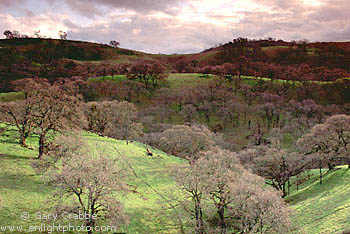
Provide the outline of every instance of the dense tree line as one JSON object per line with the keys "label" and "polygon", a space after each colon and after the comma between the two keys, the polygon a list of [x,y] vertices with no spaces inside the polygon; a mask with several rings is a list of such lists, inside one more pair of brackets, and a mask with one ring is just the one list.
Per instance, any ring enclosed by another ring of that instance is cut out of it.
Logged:
{"label": "dense tree line", "polygon": [[[330,69],[343,69],[349,71],[349,62],[350,52],[346,44],[342,45],[342,43],[310,43],[306,41],[290,42],[278,41],[272,39],[270,40],[250,40],[246,38],[237,38],[221,46],[217,58],[223,62],[235,62],[239,56],[244,56],[252,62],[261,62],[265,61],[267,62],[285,66],[299,64],[308,64],[314,67],[326,67]],[[272,50],[268,49],[270,48],[275,48]],[[264,50],[263,48],[268,48]]]}

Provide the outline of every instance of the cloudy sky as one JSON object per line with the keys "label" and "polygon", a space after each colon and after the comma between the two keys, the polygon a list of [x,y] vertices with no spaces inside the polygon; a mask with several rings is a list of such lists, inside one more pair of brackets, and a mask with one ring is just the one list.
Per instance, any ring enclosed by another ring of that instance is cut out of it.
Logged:
{"label": "cloudy sky", "polygon": [[68,39],[107,43],[111,40],[116,40],[120,42],[122,47],[154,53],[185,53],[198,52],[220,43],[226,42],[238,37],[245,37],[258,39],[270,37],[291,40],[307,39],[311,41],[341,41],[350,40],[350,0],[0,0],[0,28],[1,32],[7,29],[19,31],[24,34],[33,35],[34,31],[40,30],[40,34],[52,38],[58,38],[58,32],[62,30],[68,32]]}

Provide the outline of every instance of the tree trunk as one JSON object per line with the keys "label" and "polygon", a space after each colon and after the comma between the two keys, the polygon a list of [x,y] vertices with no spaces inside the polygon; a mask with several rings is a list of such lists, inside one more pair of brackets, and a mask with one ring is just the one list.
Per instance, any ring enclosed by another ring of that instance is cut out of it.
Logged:
{"label": "tree trunk", "polygon": [[328,169],[331,170],[332,170],[336,167],[331,163],[329,161],[328,165]]}
{"label": "tree trunk", "polygon": [[139,103],[140,102],[139,97],[140,95],[138,90],[136,93],[136,102]]}
{"label": "tree trunk", "polygon": [[273,123],[273,120],[272,117],[269,121],[268,119],[268,128],[270,131],[271,127],[272,123]]}
{"label": "tree trunk", "polygon": [[86,226],[87,230],[87,233],[89,234],[93,234],[93,232],[95,225],[95,220],[91,217],[95,214],[94,210],[94,206],[92,203],[90,206],[89,204],[91,212],[90,210],[89,212],[90,218],[86,218],[85,221]]}
{"label": "tree trunk", "polygon": [[320,160],[319,165],[320,179],[320,184],[322,184],[322,163]]}
{"label": "tree trunk", "polygon": [[204,227],[203,224],[204,226],[203,221],[203,213],[201,208],[199,208],[200,214],[200,234],[205,234],[204,229]]}
{"label": "tree trunk", "polygon": [[39,152],[38,159],[41,159],[43,154],[44,154],[45,139],[45,135],[40,135],[39,142]]}
{"label": "tree trunk", "polygon": [[220,221],[221,233],[224,234],[226,233],[226,225],[224,216],[224,212],[225,212],[223,207],[221,207],[218,209],[218,213]]}
{"label": "tree trunk", "polygon": [[21,133],[20,140],[20,142],[21,146],[26,147],[27,147],[26,142],[26,137],[24,133]]}
{"label": "tree trunk", "polygon": [[198,197],[196,195],[195,200],[196,200],[195,203],[196,203],[195,206],[195,210],[196,226],[196,234],[204,234],[203,225],[203,216],[202,211],[200,205],[200,201]]}
{"label": "tree trunk", "polygon": [[287,184],[283,183],[282,188],[282,198],[283,198],[287,195],[286,192],[286,187],[285,189],[286,186],[285,185]]}
{"label": "tree trunk", "polygon": [[128,146],[129,141],[129,137],[128,128],[127,126],[125,130],[126,130],[126,137],[125,135],[126,138],[126,142]]}
{"label": "tree trunk", "polygon": [[297,178],[296,181],[296,188],[298,192],[299,189],[299,174],[295,177]]}
{"label": "tree trunk", "polygon": [[[206,122],[209,123],[210,121],[209,113],[207,112],[205,112],[205,114]],[[350,165],[350,164],[349,163],[349,165]]]}

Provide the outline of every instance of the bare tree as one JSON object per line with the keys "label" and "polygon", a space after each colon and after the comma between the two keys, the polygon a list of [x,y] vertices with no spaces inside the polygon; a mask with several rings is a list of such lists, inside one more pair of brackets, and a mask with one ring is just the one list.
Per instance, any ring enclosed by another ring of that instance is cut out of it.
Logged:
{"label": "bare tree", "polygon": [[229,210],[229,214],[236,218],[237,222],[235,223],[236,229],[241,230],[237,233],[291,233],[294,229],[290,219],[291,212],[281,197],[274,191],[270,188],[261,186],[262,180],[254,175],[243,173],[241,177],[243,181],[235,185],[235,199],[234,208]]}
{"label": "bare tree", "polygon": [[132,137],[134,139],[138,137],[142,134],[143,127],[141,123],[136,122],[137,114],[137,109],[135,105],[126,101],[124,101],[119,103],[113,108],[112,113],[112,118],[107,135],[120,139],[126,140],[127,145]]}
{"label": "bare tree", "polygon": [[[118,229],[128,221],[127,217],[124,213],[122,203],[116,199],[116,193],[126,192],[128,190],[124,180],[128,172],[121,159],[121,156],[108,156],[105,152],[91,150],[87,144],[71,144],[71,138],[69,137],[64,139],[59,143],[63,144],[68,144],[68,147],[65,145],[59,150],[52,152],[51,156],[61,157],[62,161],[62,167],[57,169],[53,168],[46,173],[47,182],[55,187],[55,192],[53,196],[58,203],[55,207],[58,214],[65,212],[69,214],[81,215],[85,218],[79,220],[87,226],[87,233],[92,233],[93,228],[102,221],[107,220]],[[103,146],[99,145],[99,148],[105,148],[108,146]],[[62,158],[62,152],[64,152],[64,156]]]}
{"label": "bare tree", "polygon": [[141,62],[136,63],[132,66],[131,67],[127,75],[128,78],[132,80],[136,80],[144,84],[146,91],[147,89],[151,95],[155,89],[159,88],[160,82],[165,80],[166,75],[164,66],[157,62],[150,63],[145,61],[141,61]]}
{"label": "bare tree", "polygon": [[[215,145],[214,138],[215,134],[210,131],[207,127],[199,125],[185,126],[187,125],[175,125],[167,129],[155,137],[155,142],[150,142],[153,146],[157,147],[166,152],[170,154],[175,155],[179,157],[188,159],[192,161],[197,159],[197,153],[207,150],[211,147]],[[144,137],[148,138],[148,136]],[[146,142],[147,144],[147,138]]]}
{"label": "bare tree", "polygon": [[[58,112],[54,120],[52,114],[56,111],[65,112],[68,118],[75,116],[69,110],[68,105],[72,108],[78,108],[76,106],[78,99],[70,95],[73,93],[67,93],[66,91],[72,92],[73,87],[68,87],[72,84],[67,83],[59,88],[59,84],[54,86],[48,83],[47,79],[22,79],[12,82],[16,91],[21,91],[24,95],[24,100],[15,102],[3,103],[0,107],[3,112],[7,113],[7,121],[15,125],[20,135],[20,143],[22,146],[26,146],[26,138],[35,130],[37,133],[44,124],[48,128],[47,132],[54,129],[60,124],[62,128],[67,123],[61,122],[65,119],[65,115],[60,116]],[[43,153],[42,150],[43,145],[41,144],[44,140],[40,139],[39,155]],[[60,101],[60,105],[55,105],[59,103],[59,98],[63,98]],[[71,106],[67,101],[73,101]],[[70,97],[67,99],[63,99],[66,97]],[[49,103],[49,96],[51,101]],[[75,113],[78,114],[79,110]],[[58,108],[62,107],[61,110]]]}
{"label": "bare tree", "polygon": [[78,128],[85,124],[84,117],[81,112],[82,108],[80,98],[77,94],[77,89],[73,82],[66,80],[61,80],[53,84],[50,84],[47,79],[35,79],[24,79],[17,81],[16,85],[24,94],[27,100],[24,104],[28,106],[23,107],[24,115],[29,107],[30,109],[30,120],[34,127],[33,129],[35,133],[39,135],[39,153],[38,158],[40,159],[44,153],[48,142],[49,136],[54,137],[56,133],[74,128]]}
{"label": "bare tree", "polygon": [[185,122],[191,123],[196,117],[198,113],[197,112],[196,108],[192,104],[188,104],[184,106],[181,112],[182,116],[183,115]]}
{"label": "bare tree", "polygon": [[289,152],[285,150],[273,147],[261,146],[262,150],[256,151],[257,155],[254,161],[254,166],[253,166],[255,173],[269,180],[267,183],[271,185],[278,190],[282,192],[282,197],[286,197],[290,185],[289,181],[291,177],[297,175],[303,171],[307,165],[309,161],[303,160],[303,156],[296,152]]}
{"label": "bare tree", "polygon": [[67,40],[67,32],[61,31],[60,29],[59,33],[58,33],[61,40]]}
{"label": "bare tree", "polygon": [[117,109],[118,102],[116,101],[105,101],[101,102],[90,102],[85,105],[84,110],[85,115],[87,119],[88,125],[88,130],[96,133],[102,136],[106,133],[107,128],[108,128],[112,121],[113,114],[112,113],[113,110]]}
{"label": "bare tree", "polygon": [[3,34],[5,35],[6,39],[13,39],[14,38],[13,33],[9,30],[5,30]]}
{"label": "bare tree", "polygon": [[37,96],[39,79],[22,79],[12,82],[15,91],[22,92],[24,96],[24,100],[16,101],[17,102],[1,103],[0,108],[4,116],[5,120],[6,121],[15,125],[19,133],[20,137],[19,141],[22,146],[26,147],[26,140],[29,136],[34,130],[35,125],[34,118],[34,109],[37,102]]}
{"label": "bare tree", "polygon": [[55,170],[61,167],[59,164],[63,160],[67,160],[72,158],[76,154],[85,154],[87,150],[83,147],[87,146],[82,137],[82,133],[78,130],[79,131],[73,131],[65,132],[55,137],[52,141],[47,144],[46,153],[42,156],[41,160],[37,160],[33,161],[32,166],[36,171],[38,173],[43,174],[53,169]]}
{"label": "bare tree", "polygon": [[190,226],[189,232],[198,234],[211,233],[216,233],[221,234],[234,232],[235,233],[286,233],[291,230],[291,224],[289,218],[289,211],[286,205],[276,192],[272,189],[264,186],[264,179],[247,171],[240,163],[236,154],[216,147],[206,152],[201,152],[198,160],[187,165],[182,165],[174,170],[174,178],[183,193],[179,201],[179,206],[186,211],[184,218],[190,218],[186,223]]}
{"label": "bare tree", "polygon": [[205,199],[205,189],[208,185],[207,184],[206,178],[202,178],[206,175],[204,174],[199,164],[195,163],[194,164],[184,165],[179,166],[174,169],[173,173],[175,180],[180,188],[184,194],[184,201],[180,201],[180,207],[186,211],[186,215],[190,217],[188,221],[194,230],[196,234],[202,234],[206,233],[205,220],[204,221]]}
{"label": "bare tree", "polygon": [[40,31],[41,30],[36,30],[38,31],[34,31],[34,36],[37,38],[41,38]]}
{"label": "bare tree", "polygon": [[120,42],[118,42],[114,40],[113,40],[111,41],[110,41],[109,45],[114,48],[118,48],[120,46]]}
{"label": "bare tree", "polygon": [[3,103],[0,104],[0,111],[7,114],[4,117],[6,122],[11,123],[15,125],[18,131],[20,136],[20,140],[19,141],[22,146],[26,147],[26,139],[32,134],[34,129],[33,108],[35,103],[31,98],[27,98],[26,100],[20,101],[15,102]]}
{"label": "bare tree", "polygon": [[[348,164],[350,168],[350,160],[349,156],[350,146],[350,116],[344,115],[336,115],[329,118],[322,124],[315,125],[310,131],[310,132],[299,139],[298,143],[302,150],[306,155],[313,154],[317,154],[320,161],[323,161],[328,164],[329,169],[333,169],[334,164]],[[322,167],[322,163],[320,163],[320,168]]]}

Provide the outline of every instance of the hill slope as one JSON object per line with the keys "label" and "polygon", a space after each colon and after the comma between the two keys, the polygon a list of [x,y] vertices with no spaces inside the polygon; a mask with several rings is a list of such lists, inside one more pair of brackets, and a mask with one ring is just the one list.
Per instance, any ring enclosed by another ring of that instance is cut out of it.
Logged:
{"label": "hill slope", "polygon": [[[115,69],[115,64],[132,64],[139,61],[159,62],[170,72],[196,72],[205,67],[219,71],[213,66],[228,63],[235,64],[240,73],[246,75],[255,75],[262,72],[261,76],[282,76],[283,72],[288,70],[285,66],[298,66],[306,64],[314,68],[317,75],[320,69],[324,72],[325,67],[330,77],[320,79],[316,76],[316,80],[332,80],[333,73],[349,72],[350,62],[350,43],[312,43],[299,45],[288,42],[258,40],[254,41],[232,42],[197,53],[189,54],[174,54],[170,55],[160,54],[150,54],[122,48],[113,48],[107,45],[80,41],[33,38],[18,38],[14,39],[0,39],[0,92],[14,91],[9,83],[14,80],[26,77],[44,77],[53,80],[60,77],[72,77],[76,76],[93,77],[107,73],[111,76],[111,70]],[[302,66],[296,70],[292,70],[292,74],[304,69],[306,67]],[[344,78],[343,74],[338,74],[337,78]]]}
{"label": "hill slope", "polygon": [[[123,141],[100,137],[94,134],[84,133],[84,139],[93,147],[97,150],[106,150],[98,148],[101,142],[106,146],[117,149],[120,153],[128,157],[133,168],[137,174],[139,178],[134,178],[127,182],[135,188],[135,191],[122,198],[126,212],[130,218],[130,225],[124,230],[128,233],[169,233],[171,227],[164,225],[164,222],[169,223],[166,216],[159,215],[162,198],[157,191],[169,191],[174,184],[167,172],[169,166],[173,164],[183,163],[181,159],[166,154],[156,149],[152,150],[154,157],[146,156],[145,145],[135,142],[128,145]],[[28,139],[29,147],[35,149],[27,149],[16,144],[16,133],[15,129],[11,129],[0,136],[0,210],[0,226],[21,225],[26,229],[31,225],[40,225],[40,221],[34,218],[36,212],[49,213],[49,208],[48,201],[53,190],[53,188],[45,184],[41,177],[34,172],[31,165],[37,154],[36,146],[37,140],[35,136]],[[27,221],[21,219],[21,212],[28,212],[30,219]]]}
{"label": "hill slope", "polygon": [[346,230],[350,231],[349,213],[350,215],[350,188],[349,184],[350,178],[350,170],[345,167],[338,167],[336,170],[328,172],[324,171],[323,184],[320,185],[318,178],[319,174],[319,170],[311,170],[311,177],[299,191],[295,191],[295,187],[292,187],[292,193],[287,197],[287,201],[295,212],[294,222],[306,233],[314,234],[318,233],[329,234],[339,234]]}

